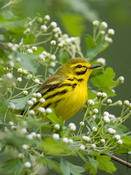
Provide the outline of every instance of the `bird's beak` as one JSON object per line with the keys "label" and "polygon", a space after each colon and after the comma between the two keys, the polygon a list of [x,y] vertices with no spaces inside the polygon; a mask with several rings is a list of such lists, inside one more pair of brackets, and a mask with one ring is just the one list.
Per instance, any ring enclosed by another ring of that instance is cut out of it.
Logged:
{"label": "bird's beak", "polygon": [[94,69],[102,66],[100,65],[90,65],[92,66],[88,67],[88,69]]}

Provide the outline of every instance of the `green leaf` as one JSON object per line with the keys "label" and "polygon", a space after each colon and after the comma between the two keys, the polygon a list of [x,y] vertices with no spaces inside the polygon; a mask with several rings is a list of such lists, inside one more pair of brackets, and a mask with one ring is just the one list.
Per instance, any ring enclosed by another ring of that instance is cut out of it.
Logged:
{"label": "green leaf", "polygon": [[21,98],[13,99],[9,101],[9,107],[11,103],[15,104],[15,109],[17,110],[21,110],[25,108],[23,107],[25,107],[27,102],[31,96],[31,94],[29,94],[29,95]]}
{"label": "green leaf", "polygon": [[16,158],[17,159],[10,159],[5,162],[2,167],[3,170],[5,170],[7,174],[20,175],[21,175],[22,172],[24,167],[22,161],[20,159]]}
{"label": "green leaf", "polygon": [[35,39],[36,39],[35,36],[36,35],[30,34],[29,34],[25,36],[24,40],[24,44],[30,44],[34,43]]}
{"label": "green leaf", "polygon": [[118,148],[113,152],[116,154],[118,154],[127,153],[131,151],[131,137],[129,136],[124,136],[123,138],[122,136],[123,144],[118,147],[120,148]]}
{"label": "green leaf", "polygon": [[64,174],[62,175],[70,175],[71,173],[70,167],[68,161],[67,161],[63,159],[61,159],[60,165],[62,173]]}
{"label": "green leaf", "polygon": [[98,72],[96,75],[95,71],[99,72],[99,70],[94,70],[90,79],[94,86],[98,87],[99,89],[107,93],[109,97],[110,96],[113,96],[114,94],[114,92],[112,92],[112,88],[116,86],[118,84],[117,81],[112,80],[115,78],[115,73],[112,68],[108,67],[109,68],[106,68],[105,72],[104,70],[102,74],[98,74]]}
{"label": "green leaf", "polygon": [[[27,70],[33,72],[31,73],[36,73],[39,65],[38,62],[39,61],[36,61],[37,56],[35,55],[30,55],[22,53],[17,52],[17,54],[14,54],[13,57],[15,58],[15,62],[16,68],[19,66]],[[19,62],[17,62],[16,59],[18,57],[22,60]]]}
{"label": "green leaf", "polygon": [[116,167],[114,165],[111,161],[110,159],[112,159],[110,157],[106,156],[102,155],[104,156],[98,156],[97,158],[98,164],[98,168],[101,170],[103,170],[107,172],[112,174],[113,173],[116,171]]}
{"label": "green leaf", "polygon": [[64,22],[64,25],[67,30],[68,31],[70,35],[75,36],[80,36],[82,34],[84,27],[84,25],[82,25],[84,22],[84,20],[82,16],[77,14],[67,13],[63,13],[65,14],[61,14],[62,21]]}
{"label": "green leaf", "polygon": [[60,63],[65,64],[70,58],[70,54],[69,56],[68,52],[65,51],[67,50],[61,49],[59,52],[58,59],[60,62]]}
{"label": "green leaf", "polygon": [[87,51],[86,57],[89,57],[86,59],[91,60],[95,57],[101,52],[105,49],[106,49],[108,45],[105,41],[103,36],[101,35],[100,34],[96,41],[93,39],[91,35],[89,35],[86,37],[86,41]]}
{"label": "green leaf", "polygon": [[73,164],[63,159],[62,158],[60,163],[61,169],[63,173],[63,175],[71,175],[69,174],[76,175],[81,175],[81,173],[83,173],[85,171],[83,167],[76,165]]}
{"label": "green leaf", "polygon": [[58,118],[55,113],[54,110],[53,112],[47,115],[46,117],[51,121],[56,124],[58,124],[62,125],[63,123],[63,121],[61,117]]}
{"label": "green leaf", "polygon": [[70,153],[70,152],[67,147],[68,145],[64,143],[60,140],[54,140],[53,138],[49,137],[47,138],[45,138],[43,144],[42,142],[41,147],[44,151],[45,152],[48,154],[53,155],[57,155],[66,154]]}

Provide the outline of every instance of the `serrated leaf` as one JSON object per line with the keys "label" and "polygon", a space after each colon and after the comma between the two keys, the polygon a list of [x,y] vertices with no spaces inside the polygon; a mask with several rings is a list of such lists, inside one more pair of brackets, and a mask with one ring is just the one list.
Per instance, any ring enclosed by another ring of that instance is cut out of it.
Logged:
{"label": "serrated leaf", "polygon": [[97,158],[98,164],[98,168],[101,170],[103,170],[107,172],[112,174],[113,173],[116,171],[116,167],[114,165],[111,161],[110,159],[112,159],[110,157],[106,156],[102,155],[104,156],[98,156]]}
{"label": "serrated leaf", "polygon": [[77,14],[68,13],[65,13],[61,14],[61,17],[65,27],[69,33],[70,35],[75,36],[80,36],[82,34],[84,27],[82,24],[84,21],[83,17],[81,15]]}
{"label": "serrated leaf", "polygon": [[64,174],[62,175],[70,175],[71,174],[70,167],[67,161],[63,159],[61,159],[60,165],[62,173]]}
{"label": "serrated leaf", "polygon": [[131,151],[131,137],[129,136],[124,136],[123,138],[122,136],[123,144],[118,147],[120,148],[118,148],[113,152],[116,154],[118,154],[127,153]]}
{"label": "serrated leaf", "polygon": [[[107,93],[109,97],[110,96],[112,96],[115,94],[112,92],[112,88],[116,86],[118,84],[117,81],[114,81],[115,75],[115,73],[112,68],[108,67],[109,68],[106,68],[105,72],[104,70],[102,74],[96,74],[95,76],[95,69],[94,72],[94,77],[93,75],[90,79],[94,86],[98,87],[99,89]],[[96,71],[98,71],[97,69]]]}
{"label": "serrated leaf", "polygon": [[86,39],[87,52],[86,56],[88,60],[91,60],[95,57],[101,52],[105,49],[106,49],[108,45],[105,41],[103,36],[101,35],[100,34],[96,41],[90,36],[92,35],[88,35]]}
{"label": "serrated leaf", "polygon": [[60,166],[61,164],[61,169],[63,173],[63,175],[72,175],[70,174],[75,175],[81,175],[81,173],[83,173],[85,171],[83,167],[76,165],[73,164],[68,161],[67,161],[63,159],[61,159]]}

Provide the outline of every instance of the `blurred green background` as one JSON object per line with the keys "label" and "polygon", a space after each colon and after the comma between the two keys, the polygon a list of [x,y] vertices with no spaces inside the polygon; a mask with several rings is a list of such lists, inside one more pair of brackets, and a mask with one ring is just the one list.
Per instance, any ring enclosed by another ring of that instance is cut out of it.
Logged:
{"label": "blurred green background", "polygon": [[[12,1],[4,0],[0,0],[0,6],[6,11],[5,15],[9,15],[9,10],[13,12],[21,21],[29,17],[33,17],[37,14],[43,14],[41,15],[49,14],[53,20],[57,21],[61,28],[72,36],[81,36],[81,43],[83,52],[85,52],[84,44],[85,40],[84,40],[87,33],[92,33],[92,28],[91,21],[98,19],[107,22],[110,28],[114,28],[116,33],[113,39],[113,44],[106,50],[101,54],[99,56],[107,59],[107,65],[113,67],[114,71],[115,71],[117,76],[123,75],[125,77],[125,81],[124,85],[120,85],[116,90],[118,95],[113,99],[119,99],[123,100],[126,99],[131,100],[131,94],[130,90],[131,84],[130,78],[131,72],[131,61],[130,57],[131,53],[131,18],[130,20],[131,14],[131,0],[71,0],[10,0]],[[117,165],[118,169],[116,175],[125,173],[128,175],[131,173],[131,171],[125,167],[119,164]],[[127,121],[126,125],[130,128],[131,122]],[[102,172],[102,175],[107,174]]]}

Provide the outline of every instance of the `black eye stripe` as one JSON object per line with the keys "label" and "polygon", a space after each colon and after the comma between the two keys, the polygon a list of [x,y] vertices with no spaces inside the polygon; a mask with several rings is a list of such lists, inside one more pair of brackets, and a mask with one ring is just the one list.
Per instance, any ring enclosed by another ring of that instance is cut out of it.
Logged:
{"label": "black eye stripe", "polygon": [[80,65],[78,65],[74,68],[82,68],[83,66],[79,64]]}

